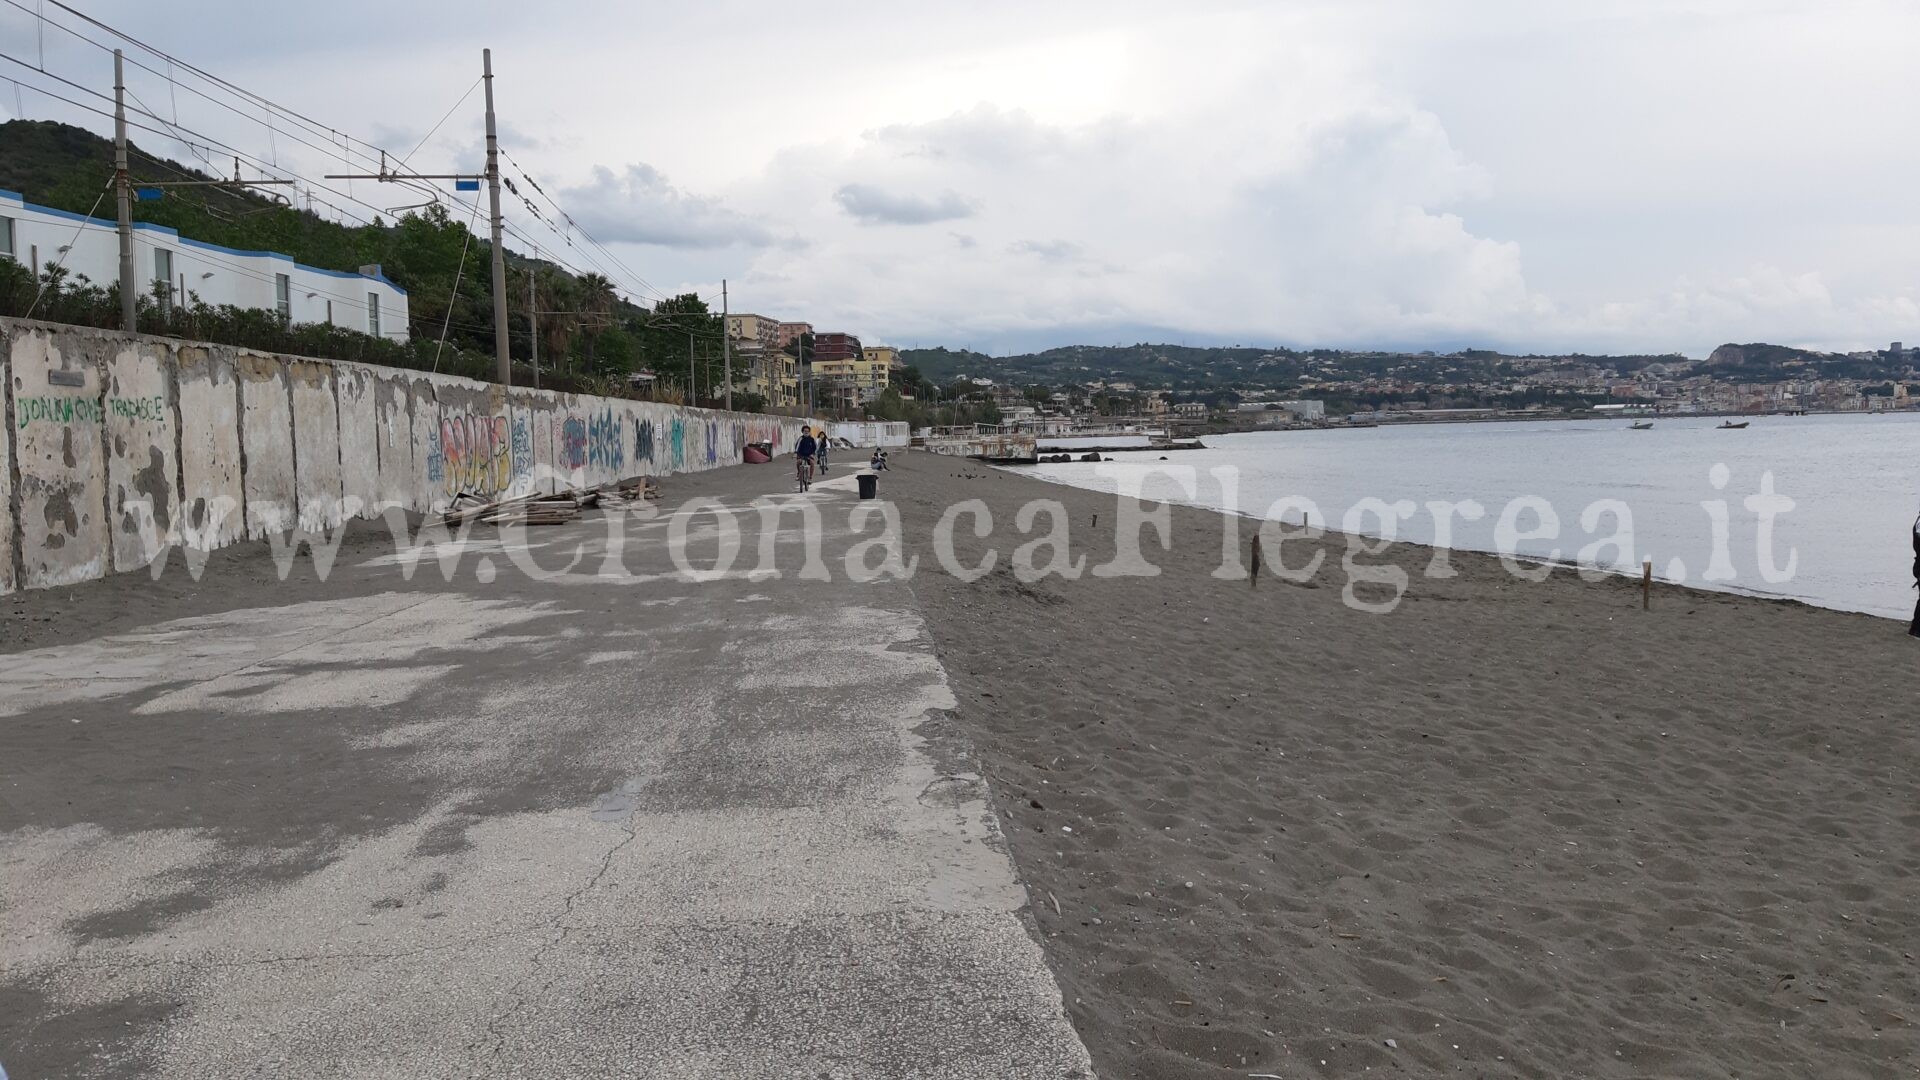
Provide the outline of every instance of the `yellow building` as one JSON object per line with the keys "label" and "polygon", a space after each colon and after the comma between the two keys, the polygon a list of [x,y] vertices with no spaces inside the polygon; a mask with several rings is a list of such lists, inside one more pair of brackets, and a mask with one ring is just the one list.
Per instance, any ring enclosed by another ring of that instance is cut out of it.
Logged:
{"label": "yellow building", "polygon": [[740,313],[727,315],[727,332],[735,344],[735,348],[748,349],[756,347],[769,350],[777,349],[782,345],[779,321],[752,313]]}
{"label": "yellow building", "polygon": [[860,357],[854,358],[815,361],[812,365],[814,377],[820,386],[834,392],[833,397],[852,405],[866,404],[880,397],[891,384],[891,376],[898,360],[898,350],[883,346],[863,349]]}
{"label": "yellow building", "polygon": [[746,373],[745,387],[749,392],[760,395],[769,407],[791,407],[801,404],[797,360],[783,351],[744,347],[735,360]]}

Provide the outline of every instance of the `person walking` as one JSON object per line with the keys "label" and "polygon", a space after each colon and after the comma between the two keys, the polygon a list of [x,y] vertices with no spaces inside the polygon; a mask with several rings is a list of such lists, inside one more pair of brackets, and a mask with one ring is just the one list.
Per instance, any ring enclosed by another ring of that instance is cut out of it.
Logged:
{"label": "person walking", "polygon": [[[1916,516],[1913,527],[1912,538],[1915,557],[1912,569],[1914,580],[1914,587],[1920,590],[1920,516]],[[1910,636],[1920,638],[1920,600],[1916,600],[1915,616],[1909,630]]]}

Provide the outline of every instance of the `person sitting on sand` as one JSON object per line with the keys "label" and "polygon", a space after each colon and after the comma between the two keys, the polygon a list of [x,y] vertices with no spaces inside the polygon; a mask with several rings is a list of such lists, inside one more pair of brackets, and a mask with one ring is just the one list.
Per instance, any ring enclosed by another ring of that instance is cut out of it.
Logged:
{"label": "person sitting on sand", "polygon": [[887,469],[887,456],[883,450],[876,448],[873,453],[869,467],[873,472],[884,471]]}

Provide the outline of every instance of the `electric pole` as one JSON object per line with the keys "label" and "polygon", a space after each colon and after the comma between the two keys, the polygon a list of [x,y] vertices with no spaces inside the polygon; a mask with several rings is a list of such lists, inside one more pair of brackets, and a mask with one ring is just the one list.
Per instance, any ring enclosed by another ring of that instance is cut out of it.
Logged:
{"label": "electric pole", "polygon": [[490,194],[492,258],[492,290],[497,380],[504,386],[512,385],[508,323],[508,304],[503,241],[497,137],[490,48],[483,51],[483,80],[485,84],[485,106],[486,167],[482,175],[397,173],[386,168],[386,153],[382,151],[379,171],[375,174],[325,174],[324,178],[386,182],[454,180],[456,192],[478,191],[481,181],[487,182]]}
{"label": "electric pole", "polygon": [[122,51],[114,51],[115,75],[115,179],[118,225],[121,317],[123,331],[130,334],[137,332],[137,290],[131,210],[131,189],[129,171],[123,59]]}
{"label": "electric pole", "polygon": [[511,386],[511,375],[506,287],[497,139],[490,48],[483,51],[483,77],[485,84],[486,177],[489,187],[491,217],[492,277],[495,322],[497,377],[502,386]]}
{"label": "electric pole", "polygon": [[690,390],[692,397],[691,404],[697,407],[698,403],[698,373],[695,364],[694,341],[694,334],[691,328],[688,332],[689,354],[689,368]]}
{"label": "electric pole", "polygon": [[730,324],[728,318],[729,311],[727,291],[727,282],[723,278],[723,367],[724,389],[724,408],[728,411],[732,410],[731,392],[732,388],[730,357]]}

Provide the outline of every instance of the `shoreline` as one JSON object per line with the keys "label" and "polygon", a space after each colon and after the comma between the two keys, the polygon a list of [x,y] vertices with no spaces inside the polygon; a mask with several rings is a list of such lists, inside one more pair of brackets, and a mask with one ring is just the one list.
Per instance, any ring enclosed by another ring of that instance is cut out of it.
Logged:
{"label": "shoreline", "polygon": [[[1391,615],[1349,610],[1339,578],[1222,580],[1219,510],[1170,506],[1172,550],[1142,539],[1160,577],[1021,581],[1006,571],[1013,510],[1033,498],[1059,501],[1072,521],[1071,552],[1094,566],[1111,554],[1114,496],[986,467],[909,455],[887,486],[923,559],[933,519],[959,500],[979,498],[994,515],[988,538],[956,529],[955,556],[969,566],[997,547],[1000,564],[975,584],[924,573],[914,585],[990,787],[1068,1010],[1104,1077],[1164,1080],[1272,1075],[1895,1076],[1915,1049],[1919,1010],[1901,943],[1920,936],[1914,904],[1920,738],[1889,703],[1907,700],[1912,642],[1881,618],[1666,584],[1642,613],[1637,583],[1616,576],[1592,584],[1560,569],[1538,583],[1510,578],[1492,554],[1450,551],[1451,579],[1417,576],[1436,550],[1402,542],[1363,560],[1410,570],[1406,599]],[[1345,539],[1333,534],[1290,554],[1296,566],[1315,547],[1336,565]]]}
{"label": "shoreline", "polygon": [[[1826,605],[1801,596],[1769,592],[1756,588],[1734,584],[1675,582],[1656,566],[1653,582],[1658,587],[1737,596],[1766,601],[1798,604],[1812,609],[1865,616],[1905,625],[1909,617],[1854,608]],[[1565,560],[1554,560],[1541,556],[1516,553],[1508,557],[1519,563],[1577,572],[1590,571],[1639,583],[1639,571],[1633,569],[1587,566]],[[1032,465],[993,465],[1031,481],[1115,497],[1115,493],[1050,477],[1023,475],[1020,471]],[[1246,510],[1230,510],[1202,503],[1176,499],[1169,504],[1198,511],[1236,517],[1250,522],[1264,522],[1267,518]],[[1446,547],[1448,552],[1500,558],[1499,551],[1467,547]],[[1374,543],[1382,541],[1378,535],[1365,533],[1350,534],[1324,526],[1319,531],[1338,537],[1355,535]],[[1439,546],[1415,540],[1395,539],[1389,543],[1433,551],[1442,550]],[[1159,453],[1155,449],[1141,448],[1123,453]]]}

